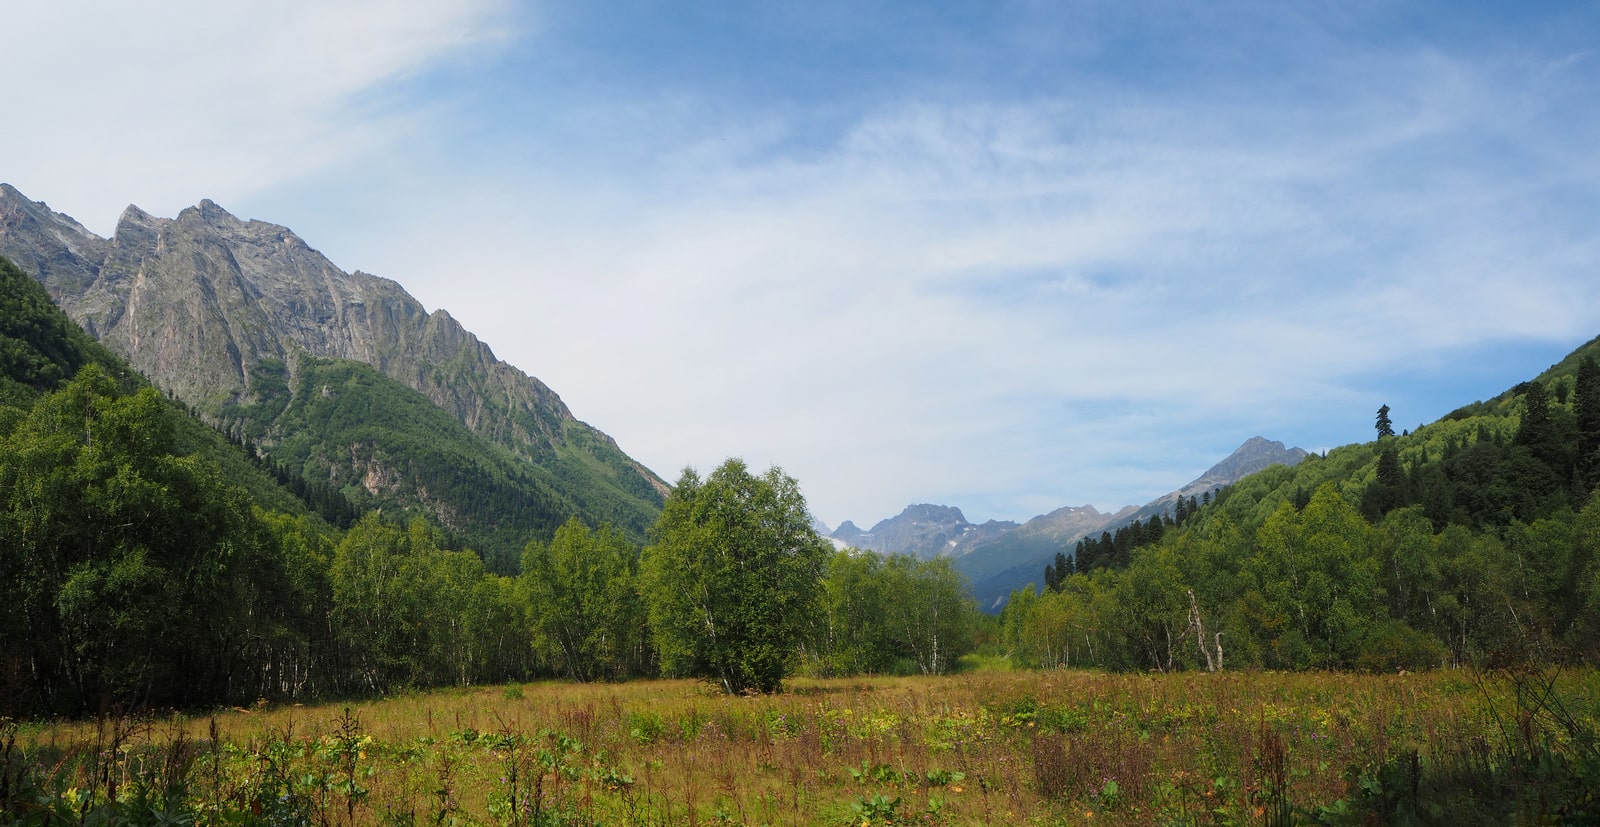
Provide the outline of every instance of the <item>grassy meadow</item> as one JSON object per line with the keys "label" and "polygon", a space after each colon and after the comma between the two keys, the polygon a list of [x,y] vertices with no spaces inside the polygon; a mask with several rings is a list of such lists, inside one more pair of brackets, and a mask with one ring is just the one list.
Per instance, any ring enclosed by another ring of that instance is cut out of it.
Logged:
{"label": "grassy meadow", "polygon": [[643,681],[620,684],[543,683],[438,691],[357,703],[222,710],[215,714],[51,724],[5,722],[1,737],[0,813],[21,823],[432,824],[559,825],[1197,824],[1356,823],[1441,820],[1492,823],[1580,816],[1593,771],[1600,677],[1595,671],[1377,675],[1313,673],[1135,674],[993,670],[944,677],[791,680],[782,694],[731,698],[693,681]]}

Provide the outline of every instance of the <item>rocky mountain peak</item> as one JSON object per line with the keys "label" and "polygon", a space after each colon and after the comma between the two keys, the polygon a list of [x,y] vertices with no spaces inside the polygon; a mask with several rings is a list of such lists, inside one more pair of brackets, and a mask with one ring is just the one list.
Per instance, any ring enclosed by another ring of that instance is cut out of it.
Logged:
{"label": "rocky mountain peak", "polygon": [[[202,220],[211,225],[234,224],[242,223],[237,218],[212,200],[208,198],[200,201],[194,209],[199,215]],[[180,221],[190,210],[185,210],[179,216]]]}
{"label": "rocky mountain peak", "polygon": [[958,556],[974,545],[997,536],[1015,527],[1015,523],[991,520],[981,525],[971,524],[958,507],[924,503],[909,505],[897,516],[879,521],[870,531],[862,531],[853,522],[845,521],[829,536],[834,540],[861,548],[888,554],[906,554],[926,559],[938,556]]}
{"label": "rocky mountain peak", "polygon": [[53,298],[59,302],[64,295],[75,295],[92,281],[109,244],[70,217],[54,211],[43,201],[32,201],[9,184],[0,184],[0,238],[13,239],[4,249],[7,257],[46,286]]}
{"label": "rocky mountain peak", "polygon": [[167,219],[160,219],[144,210],[135,204],[129,204],[120,215],[117,224],[117,229],[114,233],[113,238],[119,233],[124,226],[141,227],[153,227],[161,223],[165,223]]}
{"label": "rocky mountain peak", "polygon": [[1186,496],[1200,491],[1231,484],[1246,476],[1274,465],[1294,466],[1310,454],[1301,448],[1287,448],[1283,442],[1270,440],[1260,436],[1255,436],[1245,441],[1227,457],[1210,468],[1206,472],[1174,494],[1181,493]]}
{"label": "rocky mountain peak", "polygon": [[344,272],[286,227],[238,218],[209,198],[181,211],[175,219],[159,218],[132,204],[122,213],[112,239],[100,239],[67,216],[27,199],[9,185],[0,188],[0,252],[44,283],[67,314],[158,384],[215,421],[224,422],[256,401],[255,375],[260,369],[294,371],[298,361],[306,356],[359,361],[426,396],[478,435],[535,464],[565,461],[580,469],[561,472],[582,477],[598,473],[615,475],[600,485],[622,485],[628,498],[657,499],[666,489],[666,483],[622,453],[609,437],[576,420],[557,394],[539,380],[496,358],[491,349],[442,309],[430,313],[395,281],[361,272]]}
{"label": "rocky mountain peak", "polygon": [[830,533],[831,538],[846,542],[850,542],[861,536],[864,532],[850,520],[846,520]]}
{"label": "rocky mountain peak", "polygon": [[969,524],[961,510],[957,507],[923,503],[910,505],[896,517],[881,521],[874,527],[873,532],[877,533],[888,528],[892,525],[899,524],[958,526]]}

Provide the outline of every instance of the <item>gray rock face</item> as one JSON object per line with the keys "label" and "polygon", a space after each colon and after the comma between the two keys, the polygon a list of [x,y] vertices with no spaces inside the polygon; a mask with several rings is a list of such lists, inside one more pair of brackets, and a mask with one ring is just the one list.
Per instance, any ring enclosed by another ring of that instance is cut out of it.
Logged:
{"label": "gray rock face", "polygon": [[850,520],[846,520],[837,528],[832,531],[828,536],[836,540],[859,547],[857,541],[865,533]]}
{"label": "gray rock face", "polygon": [[1257,435],[1248,440],[1226,458],[1189,485],[1184,490],[1203,490],[1236,482],[1244,477],[1274,465],[1294,466],[1307,457],[1308,452],[1300,448],[1287,448],[1283,442],[1268,440]]}
{"label": "gray rock face", "polygon": [[300,355],[357,360],[420,392],[479,435],[533,462],[546,462],[560,451],[590,452],[624,490],[664,493],[667,487],[655,474],[627,457],[608,436],[575,419],[556,393],[537,379],[497,359],[488,347],[441,309],[429,313],[396,282],[358,271],[345,273],[284,226],[238,219],[208,199],[168,220],[130,206],[121,217],[112,239],[100,239],[70,218],[26,198],[9,185],[0,185],[0,252],[37,277],[71,317],[163,388],[215,420],[231,406],[252,402],[252,369],[264,360],[282,361],[293,374]]}
{"label": "gray rock face", "polygon": [[972,547],[1016,527],[1012,522],[989,521],[981,525],[968,522],[959,508],[929,504],[913,504],[897,516],[880,521],[869,531],[862,531],[848,520],[832,533],[832,538],[856,547],[888,554],[904,554],[926,559],[938,556],[957,556]]}
{"label": "gray rock face", "polygon": [[59,303],[63,295],[76,296],[89,286],[106,254],[109,242],[96,236],[70,217],[51,211],[46,204],[29,200],[9,184],[0,185],[0,251],[26,272],[35,276]]}

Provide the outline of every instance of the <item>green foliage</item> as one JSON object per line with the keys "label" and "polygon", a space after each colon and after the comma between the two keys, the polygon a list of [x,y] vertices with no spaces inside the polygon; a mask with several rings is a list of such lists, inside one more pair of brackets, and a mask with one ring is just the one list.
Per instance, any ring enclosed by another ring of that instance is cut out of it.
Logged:
{"label": "green foliage", "polygon": [[[335,548],[326,524],[298,513],[304,508],[231,444],[140,382],[129,392],[92,358],[74,379],[0,416],[0,669],[0,714],[46,714],[318,695],[407,684],[460,683],[527,672],[533,662],[520,630],[523,611],[511,583],[487,574],[474,553],[441,551],[436,538],[419,523],[407,537],[399,589],[377,598],[352,585],[357,560],[381,572],[375,549],[389,540],[369,525]],[[45,340],[40,353],[73,353],[59,341]],[[377,607],[378,614],[363,614],[356,606]]]}
{"label": "green foliage", "polygon": [[309,500],[322,503],[335,493],[364,509],[379,508],[425,518],[446,529],[451,543],[477,548],[492,572],[514,575],[523,547],[530,538],[547,539],[571,516],[612,524],[638,543],[659,512],[660,495],[637,475],[619,450],[577,422],[565,431],[570,443],[529,461],[479,435],[420,393],[359,362],[301,356],[292,370],[270,359],[252,368],[253,398],[219,413],[244,439],[261,444],[284,479],[328,480],[332,488],[303,483]]}
{"label": "green foliage", "polygon": [[815,532],[797,483],[776,467],[759,477],[750,473],[742,461],[729,458],[704,481],[687,468],[661,514],[653,544],[644,550],[643,573],[650,618],[664,673],[713,679],[728,693],[777,691],[789,670],[816,605],[817,595],[829,546]]}
{"label": "green foliage", "polygon": [[644,608],[638,585],[639,551],[621,533],[606,525],[594,532],[574,518],[557,530],[550,543],[531,542],[523,553],[520,586],[537,650],[560,672],[577,681],[616,680],[648,674],[653,671]]}
{"label": "green foliage", "polygon": [[396,383],[366,365],[350,361],[302,358],[292,401],[275,421],[270,452],[276,461],[308,478],[327,479],[364,508],[378,507],[456,527],[457,542],[478,547],[493,571],[512,574],[527,536],[546,536],[579,508],[530,478],[522,465],[472,435],[465,426],[417,392]]}
{"label": "green foliage", "polygon": [[1575,377],[1574,419],[1577,435],[1575,460],[1579,484],[1582,488],[1593,490],[1600,482],[1600,368],[1592,356],[1585,356],[1581,361]]}
{"label": "green foliage", "polygon": [[485,440],[421,394],[358,362],[301,356],[292,379],[278,364],[263,364],[256,369],[258,394],[252,403],[226,412],[249,439],[259,441],[286,478],[330,481],[331,491],[314,484],[306,487],[308,498],[319,502],[335,492],[364,509],[380,508],[407,516],[423,516],[446,529],[449,543],[478,549],[491,572],[515,574],[523,547],[532,538],[547,539],[571,516],[617,525],[630,540],[640,541],[657,512],[654,492],[622,494],[594,480],[606,474],[618,475],[586,451],[562,452],[543,465],[532,464]]}
{"label": "green foliage", "polygon": [[24,273],[6,258],[0,256],[0,404],[26,406],[43,393],[57,389],[86,365],[93,363],[108,371],[126,371],[107,350],[94,341],[54,306],[44,287]]}
{"label": "green foliage", "polygon": [[1017,592],[1002,619],[1002,644],[1023,664],[1155,669],[1202,668],[1223,657],[1227,667],[1412,669],[1438,665],[1542,660],[1599,662],[1600,510],[1585,460],[1591,434],[1600,434],[1600,371],[1594,365],[1599,339],[1540,378],[1405,435],[1384,434],[1373,444],[1347,446],[1289,468],[1273,468],[1241,481],[1153,541],[1124,542],[1110,534],[1078,545],[1076,573],[1045,572],[1054,586],[1043,595]]}
{"label": "green foliage", "polygon": [[[1135,549],[1153,545],[1160,542],[1168,528],[1180,525],[1199,512],[1200,506],[1192,497],[1187,501],[1180,497],[1177,502],[1174,517],[1170,520],[1159,513],[1151,515],[1144,523],[1136,519],[1112,532],[1104,531],[1099,538],[1086,537],[1075,543],[1071,559],[1059,552],[1053,564],[1047,565],[1044,577],[1046,589],[1058,592],[1073,572],[1089,572],[1097,568],[1126,568]],[[1206,492],[1207,506],[1218,503],[1226,496],[1227,488],[1223,487]]]}
{"label": "green foliage", "polygon": [[1384,403],[1378,410],[1376,416],[1375,425],[1377,436],[1380,440],[1387,437],[1394,437],[1394,432],[1390,415],[1390,409],[1388,405]]}
{"label": "green foliage", "polygon": [[370,513],[354,526],[335,549],[329,574],[333,624],[337,632],[349,690],[378,693],[401,687],[471,684],[525,674],[531,662],[521,621],[522,606],[512,580],[487,573],[474,553],[441,549],[437,534],[420,518],[401,529]]}
{"label": "green foliage", "polygon": [[850,549],[833,553],[823,579],[820,609],[807,644],[806,667],[815,675],[881,674],[900,671],[935,675],[950,671],[960,658],[974,650],[979,613],[969,594],[965,578],[944,558],[921,560],[901,555],[885,557],[873,552]]}
{"label": "green foliage", "polygon": [[282,535],[253,510],[246,495],[202,457],[177,452],[183,419],[149,387],[127,396],[93,363],[59,391],[42,397],[0,444],[0,624],[0,672],[14,691],[1,694],[18,708],[35,711],[182,703],[258,690],[259,684],[238,671],[270,641],[282,642],[283,610],[271,585],[288,581]]}

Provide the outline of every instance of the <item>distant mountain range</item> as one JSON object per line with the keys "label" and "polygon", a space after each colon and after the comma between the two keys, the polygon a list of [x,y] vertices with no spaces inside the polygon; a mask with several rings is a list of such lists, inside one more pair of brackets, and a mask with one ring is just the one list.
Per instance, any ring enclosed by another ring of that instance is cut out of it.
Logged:
{"label": "distant mountain range", "polygon": [[968,522],[958,507],[918,503],[864,531],[848,520],[828,535],[839,544],[891,554],[905,554],[925,559],[941,555],[951,557],[955,567],[972,581],[974,595],[985,610],[998,610],[1013,590],[1030,583],[1041,584],[1044,569],[1061,550],[1069,553],[1078,540],[1125,526],[1136,520],[1147,521],[1156,513],[1170,518],[1179,498],[1197,497],[1274,465],[1294,466],[1308,455],[1304,450],[1254,436],[1198,478],[1142,506],[1128,506],[1111,513],[1101,513],[1092,506],[1064,507],[1021,523],[991,520],[980,525]]}
{"label": "distant mountain range", "polygon": [[[237,218],[208,199],[169,220],[128,206],[110,238],[100,238],[73,219],[0,183],[0,253],[43,284],[68,317],[207,422],[298,476],[333,487],[358,507],[426,515],[502,571],[513,570],[526,540],[549,534],[570,516],[613,524],[641,543],[669,489],[662,479],[623,452],[609,436],[575,418],[552,388],[504,361],[442,309],[429,312],[396,282],[366,273],[343,271],[284,226]],[[1144,506],[1103,514],[1090,506],[1064,507],[1025,522],[970,523],[958,508],[920,503],[864,532],[849,521],[830,533],[838,544],[927,558],[947,555],[971,581],[981,605],[994,610],[1014,588],[1039,580],[1046,562],[1082,538],[1169,510],[1177,499],[1228,484],[1272,464],[1294,464],[1307,454],[1257,436],[1198,479]]]}
{"label": "distant mountain range", "polygon": [[74,321],[207,421],[306,475],[330,481],[359,503],[428,515],[503,567],[513,565],[529,535],[546,535],[570,516],[611,523],[641,541],[669,489],[659,477],[624,453],[609,436],[575,418],[553,389],[505,362],[443,310],[428,312],[396,282],[368,274],[342,271],[284,226],[238,219],[208,199],[168,220],[130,205],[107,240],[7,185],[0,185],[0,252],[42,283]]}

